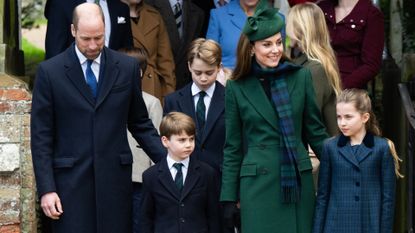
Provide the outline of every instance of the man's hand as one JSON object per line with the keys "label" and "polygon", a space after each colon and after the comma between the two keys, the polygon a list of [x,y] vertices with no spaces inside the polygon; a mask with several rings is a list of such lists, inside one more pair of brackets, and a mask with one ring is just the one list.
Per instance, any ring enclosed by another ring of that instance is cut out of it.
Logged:
{"label": "man's hand", "polygon": [[45,193],[41,198],[41,207],[46,216],[50,217],[52,219],[57,220],[63,212],[62,207],[59,196],[58,196],[56,192]]}

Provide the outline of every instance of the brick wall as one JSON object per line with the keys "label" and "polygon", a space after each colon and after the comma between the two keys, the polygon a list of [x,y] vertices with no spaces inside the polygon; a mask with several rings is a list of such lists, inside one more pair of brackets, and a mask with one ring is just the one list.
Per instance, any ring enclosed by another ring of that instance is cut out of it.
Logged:
{"label": "brick wall", "polygon": [[36,233],[35,194],[35,185],[30,150],[30,117],[31,95],[25,83],[9,75],[0,74],[0,233],[15,233],[19,232]]}

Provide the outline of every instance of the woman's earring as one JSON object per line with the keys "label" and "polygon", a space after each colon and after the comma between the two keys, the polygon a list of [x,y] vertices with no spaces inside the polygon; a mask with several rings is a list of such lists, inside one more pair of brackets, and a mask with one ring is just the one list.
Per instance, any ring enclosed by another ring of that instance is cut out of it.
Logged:
{"label": "woman's earring", "polygon": [[254,56],[254,52],[252,51],[250,55],[252,58]]}

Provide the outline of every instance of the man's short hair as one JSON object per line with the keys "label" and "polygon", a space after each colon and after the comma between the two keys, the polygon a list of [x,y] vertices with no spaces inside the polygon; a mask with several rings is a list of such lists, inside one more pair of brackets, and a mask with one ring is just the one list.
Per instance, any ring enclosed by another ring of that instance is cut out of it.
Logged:
{"label": "man's short hair", "polygon": [[[81,4],[75,7],[73,11],[72,18],[72,23],[74,26],[75,30],[79,29],[78,28],[79,19],[80,19],[78,11],[79,7],[84,4],[88,4],[89,3],[84,3],[82,4]],[[101,7],[97,5],[99,8],[99,13],[103,23],[104,23],[105,26],[105,18]]]}

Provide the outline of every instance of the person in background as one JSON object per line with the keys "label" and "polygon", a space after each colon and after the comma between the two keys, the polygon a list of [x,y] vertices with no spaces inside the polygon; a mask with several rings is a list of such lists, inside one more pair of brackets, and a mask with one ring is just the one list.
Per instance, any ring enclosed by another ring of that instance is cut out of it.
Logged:
{"label": "person in background", "polygon": [[[316,101],[321,113],[323,122],[329,135],[333,136],[338,134],[338,129],[336,119],[336,96],[341,90],[341,81],[335,55],[330,43],[329,33],[325,21],[324,15],[320,8],[315,3],[303,3],[294,6],[290,9],[286,24],[287,35],[290,39],[290,54],[295,64],[300,65],[310,70],[313,82],[313,86],[316,94]],[[316,184],[319,160],[310,149],[310,156],[313,166],[313,172]]]}
{"label": "person in background", "polygon": [[186,54],[188,48],[191,42],[202,35],[202,30],[204,18],[204,14],[202,10],[190,0],[143,0],[148,4],[152,6],[157,10],[158,10],[163,19],[169,36],[170,44],[172,49],[175,65],[176,90],[181,88],[191,82],[191,76],[188,70]]}
{"label": "person in background", "polygon": [[371,0],[321,0],[318,4],[323,11],[330,34],[331,44],[336,54],[342,82],[342,87],[346,89],[353,88],[359,88],[366,89],[369,81],[373,80],[380,70],[382,62],[382,56],[384,45],[384,18],[382,12],[373,4]]}
{"label": "person in background", "polygon": [[[144,151],[140,145],[136,142],[130,132],[127,132],[128,140],[133,156],[133,168],[132,172],[133,190],[133,200],[132,204],[133,214],[133,233],[140,233],[140,224],[142,220],[141,214],[142,194],[142,173],[151,166],[155,164],[148,156]],[[150,118],[155,128],[158,130],[163,116],[163,110],[160,101],[154,96],[142,91],[142,94],[145,105]],[[128,55],[134,58],[139,62],[140,68],[140,79],[145,72],[148,66],[146,61],[148,57],[146,51],[142,48],[124,48],[119,50],[119,51]]]}
{"label": "person in background", "polygon": [[75,8],[71,30],[76,42],[62,53],[41,63],[38,67],[33,93],[31,120],[31,147],[37,190],[43,212],[52,220],[52,233],[78,232],[87,233],[99,233],[131,232],[132,220],[132,184],[131,179],[133,158],[128,144],[126,127],[155,163],[162,159],[165,152],[157,132],[150,120],[139,87],[139,68],[137,60],[104,47],[105,29],[104,16],[99,6],[92,3],[83,3]]}
{"label": "person in background", "polygon": [[163,119],[160,126],[160,133],[162,142],[168,151],[167,155],[163,160],[147,170],[143,174],[143,185],[144,189],[142,213],[143,213],[142,232],[147,233],[161,232],[178,233],[198,232],[213,233],[220,233],[220,228],[219,219],[218,192],[217,188],[218,178],[213,168],[203,162],[198,160],[191,155],[195,146],[195,139],[196,129],[195,124],[192,118],[183,113],[177,112],[169,112]]}
{"label": "person in background", "polygon": [[380,131],[373,113],[370,99],[366,90],[352,89],[346,89],[337,98],[337,120],[341,135],[328,139],[324,144],[324,148],[321,158],[321,163],[318,192],[314,220],[313,233],[338,232],[354,232],[393,233],[395,199],[396,178],[404,178],[399,172],[399,158],[396,153],[393,143],[389,140],[380,136]]}
{"label": "person in background", "polygon": [[[94,0],[47,0],[46,2],[44,14],[47,20],[47,29],[45,41],[45,58],[48,59],[66,50],[74,41],[74,39],[71,34],[72,13],[76,6],[85,2],[94,3]],[[133,45],[132,35],[130,26],[128,6],[119,0],[99,0],[98,2],[103,12],[106,24],[105,25],[105,46],[112,49],[117,50],[124,47],[132,47]]]}
{"label": "person in background", "polygon": [[142,90],[158,98],[162,102],[164,97],[175,90],[176,80],[174,71],[175,67],[171,48],[167,31],[163,19],[157,10],[140,0],[121,0],[129,6],[134,45],[135,47],[144,49],[148,55],[147,58],[147,66],[141,80]]}
{"label": "person in background", "polygon": [[253,16],[248,18],[244,27],[238,45],[237,63],[231,79],[227,81],[225,97],[225,121],[226,135],[222,176],[221,201],[224,205],[225,219],[231,223],[239,200],[241,215],[242,232],[257,233],[302,233],[311,232],[315,197],[312,173],[312,166],[305,145],[309,144],[317,156],[321,154],[323,142],[328,136],[321,120],[319,109],[315,101],[315,95],[311,75],[308,69],[290,63],[283,54],[283,40],[281,32],[284,26],[284,20],[275,8],[265,8],[255,12]]}

